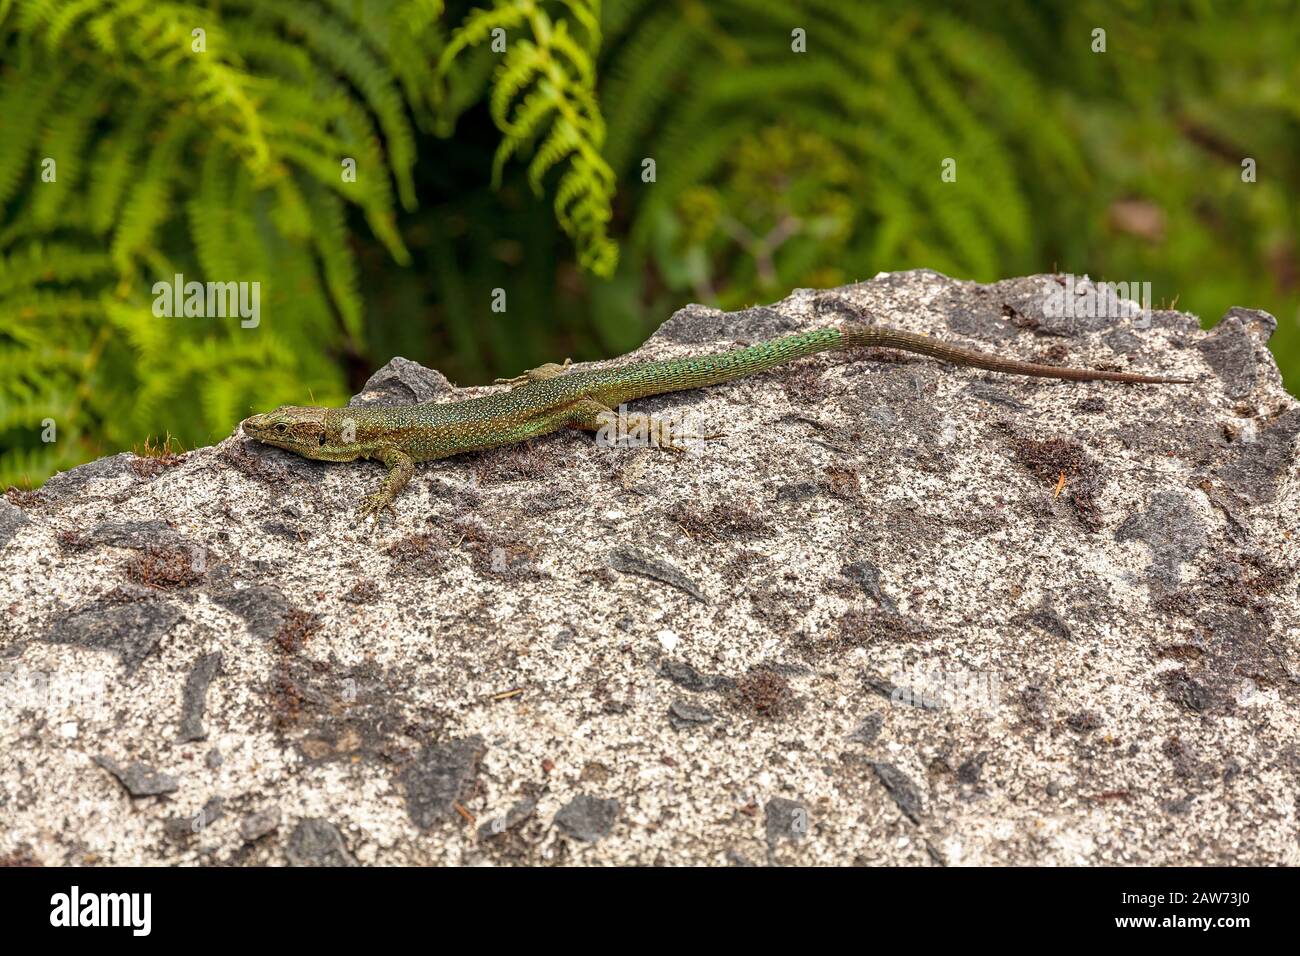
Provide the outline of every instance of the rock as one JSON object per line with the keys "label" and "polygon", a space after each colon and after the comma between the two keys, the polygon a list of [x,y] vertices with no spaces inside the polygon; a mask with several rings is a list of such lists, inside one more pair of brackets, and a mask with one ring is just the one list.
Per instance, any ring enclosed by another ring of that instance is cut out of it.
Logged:
{"label": "rock", "polygon": [[4,547],[14,536],[23,525],[27,524],[29,520],[21,509],[4,499],[0,497],[0,548]]}
{"label": "rock", "polygon": [[209,595],[212,601],[242,618],[253,636],[269,641],[277,634],[294,607],[280,590],[272,586],[256,585],[251,587],[223,590]]}
{"label": "rock", "polygon": [[137,521],[110,520],[97,523],[82,539],[79,546],[83,548],[101,546],[128,548],[142,550],[151,547],[163,548],[175,545],[181,538],[162,520],[152,519]]}
{"label": "rock", "polygon": [[872,767],[877,777],[897,806],[912,823],[919,823],[923,810],[922,799],[919,790],[909,777],[894,765],[887,762],[873,762]]}
{"label": "rock", "polygon": [[1222,383],[1226,395],[1233,398],[1244,398],[1254,391],[1259,381],[1261,366],[1257,356],[1257,346],[1261,349],[1277,328],[1277,320],[1270,313],[1234,307],[1228,311],[1209,336],[1196,345]]}
{"label": "rock", "polygon": [[786,840],[797,842],[803,841],[808,833],[809,821],[807,807],[801,802],[781,797],[776,797],[767,802],[765,814],[765,833],[769,850],[774,850],[781,841]]}
{"label": "rock", "polygon": [[327,820],[318,818],[307,818],[299,821],[290,835],[285,846],[285,857],[290,866],[307,867],[344,867],[356,865],[356,860],[349,852],[337,827]]}
{"label": "rock", "polygon": [[687,690],[699,692],[729,688],[734,682],[727,678],[702,674],[689,663],[664,658],[660,666],[660,675]]}
{"label": "rock", "polygon": [[131,797],[154,796],[174,792],[179,788],[177,780],[169,775],[137,761],[123,767],[111,758],[101,755],[94,758],[96,763],[115,777]]}
{"label": "rock", "polygon": [[482,825],[478,832],[480,840],[490,839],[515,829],[528,820],[534,818],[537,804],[536,800],[529,798],[515,802],[504,815],[493,819]]}
{"label": "rock", "polygon": [[183,617],[183,612],[173,601],[146,594],[134,596],[122,604],[110,599],[98,600],[67,613],[53,614],[47,631],[36,636],[38,640],[54,644],[66,644],[110,651],[118,655],[128,676],[135,672],[163,638],[170,634]]}
{"label": "rock", "polygon": [[1155,494],[1146,510],[1131,515],[1115,530],[1115,541],[1141,540],[1150,548],[1152,559],[1151,571],[1170,580],[1176,579],[1181,566],[1189,562],[1206,547],[1208,537],[1204,523],[1186,494],[1176,491],[1162,491]]}
{"label": "rock", "polygon": [[278,829],[281,819],[281,810],[277,807],[269,807],[249,815],[240,822],[239,831],[243,840],[249,843],[253,843]]}
{"label": "rock", "polygon": [[860,586],[864,594],[878,603],[881,608],[891,612],[896,611],[896,603],[882,591],[880,583],[880,570],[876,565],[864,558],[845,565],[841,572],[844,577]]}
{"label": "rock", "polygon": [[414,404],[431,401],[455,400],[455,388],[440,372],[428,369],[416,363],[401,357],[395,357],[390,362],[373,374],[363,387],[361,392],[348,403],[352,406]]}
{"label": "rock", "polygon": [[207,735],[202,723],[205,711],[208,686],[220,669],[223,655],[218,651],[200,656],[187,677],[183,693],[180,738],[183,742],[205,740]]}
{"label": "rock", "polygon": [[800,331],[800,323],[787,312],[761,307],[750,308],[736,313],[726,313],[704,306],[692,304],[676,312],[660,326],[654,338],[679,344],[694,345],[717,342],[723,340],[744,338],[754,342]]}
{"label": "rock", "polygon": [[93,487],[102,494],[109,488],[119,488],[133,483],[139,480],[131,466],[136,459],[135,454],[124,452],[94,461],[55,475],[48,479],[42,487],[46,497],[64,501],[82,496]]}
{"label": "rock", "polygon": [[1294,476],[1297,457],[1297,444],[1300,440],[1300,408],[1291,407],[1258,429],[1254,441],[1234,443],[1215,465],[1214,472],[1226,487],[1251,503],[1267,504],[1274,501],[1284,481]]}
{"label": "rock", "polygon": [[454,804],[461,796],[475,772],[484,750],[482,737],[474,736],[425,747],[404,775],[407,806],[412,820],[421,830],[455,815]]}
{"label": "rock", "polygon": [[670,723],[675,729],[682,730],[692,727],[706,725],[713,722],[715,718],[712,712],[683,699],[677,699],[670,705],[668,713]]}
{"label": "rock", "polygon": [[688,594],[703,603],[708,603],[708,599],[694,582],[679,570],[667,562],[623,546],[611,552],[608,557],[609,566],[622,573],[636,575],[667,584]]}
{"label": "rock", "polygon": [[164,819],[164,832],[168,839],[176,844],[187,845],[224,814],[224,800],[220,797],[211,797],[194,816],[170,816]]}
{"label": "rock", "polygon": [[601,799],[584,794],[575,797],[562,807],[555,817],[556,826],[572,837],[593,844],[608,834],[617,818],[619,809],[619,801],[615,799]]}
{"label": "rock", "polygon": [[884,719],[881,713],[872,713],[861,721],[851,735],[849,739],[862,744],[869,745],[873,743],[879,735],[883,727]]}
{"label": "rock", "polygon": [[987,756],[987,752],[982,751],[962,762],[958,768],[957,777],[960,782],[969,785],[975,785],[979,783]]}
{"label": "rock", "polygon": [[[0,856],[124,865],[548,865],[718,865],[731,861],[890,865],[1295,866],[1300,744],[1300,403],[1285,393],[1265,343],[1273,323],[1265,313],[1234,309],[1213,332],[1178,311],[1115,317],[1055,314],[1043,294],[1065,277],[1029,276],[982,286],[917,269],[727,314],[700,305],[681,310],[625,362],[715,351],[856,317],[1022,358],[1195,376],[1195,386],[1139,386],[1018,379],[878,349],[819,355],[742,382],[630,403],[632,410],[691,415],[726,427],[695,456],[602,447],[580,432],[419,466],[390,520],[370,530],[350,527],[354,505],[383,478],[375,463],[315,463],[233,436],[146,478],[128,453],[70,470],[0,506]],[[441,374],[396,358],[372,378],[356,403],[461,400],[493,390],[452,387]],[[128,577],[131,561],[168,547],[208,555],[206,571],[184,587],[160,590]],[[226,814],[196,837],[192,817],[220,792]],[[405,574],[400,543],[417,537],[428,562]],[[754,675],[789,698],[778,714],[761,704]],[[110,774],[131,798],[104,799]]]}

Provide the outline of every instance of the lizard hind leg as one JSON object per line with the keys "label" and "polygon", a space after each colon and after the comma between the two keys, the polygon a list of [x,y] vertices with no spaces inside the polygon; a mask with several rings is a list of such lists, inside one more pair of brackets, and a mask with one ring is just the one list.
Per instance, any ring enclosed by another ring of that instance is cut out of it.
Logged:
{"label": "lizard hind leg", "polygon": [[557,377],[564,374],[572,363],[572,359],[566,358],[562,364],[547,363],[527,371],[520,375],[508,378],[496,378],[493,384],[507,384],[516,387],[535,381],[540,381]]}
{"label": "lizard hind leg", "polygon": [[698,441],[719,436],[718,434],[698,435],[686,432],[677,420],[669,417],[625,411],[621,413],[589,397],[578,403],[571,414],[569,421],[571,427],[597,433],[597,443],[605,447],[629,446],[634,447],[656,447],[677,454],[685,454],[692,450]]}

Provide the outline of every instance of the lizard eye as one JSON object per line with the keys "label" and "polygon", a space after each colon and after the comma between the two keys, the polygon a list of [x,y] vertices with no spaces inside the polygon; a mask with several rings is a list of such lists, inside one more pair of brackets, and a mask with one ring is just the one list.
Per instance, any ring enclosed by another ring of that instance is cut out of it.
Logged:
{"label": "lizard eye", "polygon": [[280,433],[286,433],[288,430],[288,425],[285,423],[278,423],[276,426],[276,431]]}

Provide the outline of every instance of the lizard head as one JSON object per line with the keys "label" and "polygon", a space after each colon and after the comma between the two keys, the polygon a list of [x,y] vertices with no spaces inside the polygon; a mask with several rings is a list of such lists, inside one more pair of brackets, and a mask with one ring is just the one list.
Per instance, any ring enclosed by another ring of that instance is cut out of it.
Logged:
{"label": "lizard head", "polygon": [[355,422],[336,414],[338,410],[315,407],[282,406],[270,412],[253,415],[240,424],[244,435],[257,441],[279,447],[310,459],[329,461],[348,461],[356,459],[361,451],[355,440]]}

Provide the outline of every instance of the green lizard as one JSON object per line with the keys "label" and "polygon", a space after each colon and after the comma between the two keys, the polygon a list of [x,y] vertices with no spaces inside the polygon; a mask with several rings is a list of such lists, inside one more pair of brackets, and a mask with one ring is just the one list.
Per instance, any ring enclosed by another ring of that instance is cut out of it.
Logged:
{"label": "green lizard", "polygon": [[945,344],[923,335],[849,321],[836,328],[823,328],[720,353],[631,364],[603,370],[566,372],[568,364],[547,364],[508,381],[511,390],[460,402],[337,408],[287,406],[248,418],[241,425],[244,435],[312,459],[341,462],[364,458],[380,460],[389,470],[378,491],[362,499],[357,516],[366,519],[392,509],[396,497],[413,475],[415,463],[524,441],[568,427],[594,431],[616,427],[643,434],[660,447],[680,452],[685,446],[668,419],[638,414],[621,415],[614,409],[634,399],[719,384],[757,373],[789,361],[823,351],[868,346],[890,347],[927,355],[961,365],[998,372],[1077,381],[1101,380],[1134,383],[1188,383],[1190,379],[1040,365]]}

